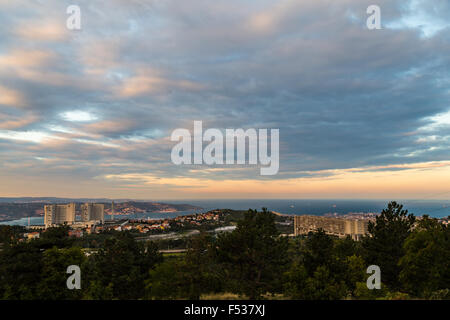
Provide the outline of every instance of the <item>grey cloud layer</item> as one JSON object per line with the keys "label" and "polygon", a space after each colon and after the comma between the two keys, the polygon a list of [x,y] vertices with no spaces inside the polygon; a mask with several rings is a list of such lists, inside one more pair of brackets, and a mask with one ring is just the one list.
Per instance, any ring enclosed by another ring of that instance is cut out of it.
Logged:
{"label": "grey cloud layer", "polygon": [[[450,48],[449,29],[441,26],[450,14],[448,1],[377,1],[382,10],[383,25],[398,25],[406,19],[410,26],[371,31],[365,27],[366,7],[373,2],[360,0],[324,1],[122,1],[117,0],[106,3],[79,0],[82,11],[82,31],[72,32],[65,29],[65,9],[69,1],[0,1],[0,93],[7,88],[9,100],[0,98],[0,138],[0,170],[14,170],[39,175],[50,172],[56,175],[66,172],[84,177],[123,173],[152,172],[162,177],[181,176],[223,178],[260,178],[256,169],[200,173],[170,164],[170,131],[178,127],[192,128],[193,120],[204,120],[204,127],[227,128],[280,128],[281,148],[280,178],[304,176],[308,171],[442,160],[449,160],[450,137],[449,123],[434,127],[430,117],[450,111],[449,92]],[[51,139],[40,143],[4,138],[13,131],[21,132],[32,131],[51,135]],[[72,110],[82,110],[98,116],[96,120],[85,122],[64,121],[60,114]],[[411,27],[412,16],[427,17],[430,26],[435,22],[441,29],[426,37],[419,27]]]}

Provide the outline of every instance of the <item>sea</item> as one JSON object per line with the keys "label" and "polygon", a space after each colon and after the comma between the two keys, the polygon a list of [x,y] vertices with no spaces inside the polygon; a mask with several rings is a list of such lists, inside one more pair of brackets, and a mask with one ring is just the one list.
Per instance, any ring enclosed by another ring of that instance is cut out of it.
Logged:
{"label": "sea", "polygon": [[[153,219],[172,218],[178,216],[205,212],[215,209],[227,209],[242,210],[255,209],[259,211],[263,208],[285,214],[292,215],[316,215],[333,214],[362,213],[378,213],[387,207],[389,200],[336,200],[332,199],[328,200],[318,199],[251,199],[247,200],[241,199],[223,199],[191,200],[187,199],[185,200],[151,200],[154,201],[176,204],[190,204],[203,208],[200,210],[194,210],[174,212],[152,212],[136,214],[122,215],[115,215],[113,219]],[[405,209],[417,216],[421,216],[427,214],[432,217],[439,218],[450,216],[450,200],[397,200],[397,202],[403,204]],[[44,217],[31,217],[30,219],[26,218],[16,220],[0,222],[0,224],[7,225],[19,225],[26,226],[30,221],[30,225],[44,225]],[[111,220],[112,216],[106,215],[104,219]]]}

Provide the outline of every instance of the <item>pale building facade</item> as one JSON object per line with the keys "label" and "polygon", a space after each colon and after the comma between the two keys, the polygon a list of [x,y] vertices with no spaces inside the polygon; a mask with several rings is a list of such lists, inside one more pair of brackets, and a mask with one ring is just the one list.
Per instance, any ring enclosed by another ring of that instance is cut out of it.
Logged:
{"label": "pale building facade", "polygon": [[71,203],[67,204],[53,204],[44,206],[44,223],[46,228],[53,226],[66,224],[70,225],[75,222],[75,203]]}
{"label": "pale building facade", "polygon": [[88,203],[86,203],[81,206],[81,218],[83,222],[96,221],[98,221],[103,224],[104,222],[104,204]]}
{"label": "pale building facade", "polygon": [[365,219],[349,219],[328,217],[307,215],[294,216],[294,235],[296,236],[305,234],[316,231],[320,228],[324,230],[327,234],[336,236],[343,238],[350,235],[354,240],[359,240],[364,235],[368,234],[368,224],[369,220]]}

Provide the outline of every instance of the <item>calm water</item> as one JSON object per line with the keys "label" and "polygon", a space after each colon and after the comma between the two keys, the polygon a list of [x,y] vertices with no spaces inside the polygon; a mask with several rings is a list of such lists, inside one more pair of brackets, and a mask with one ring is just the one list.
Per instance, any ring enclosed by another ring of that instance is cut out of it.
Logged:
{"label": "calm water", "polygon": [[[232,209],[255,209],[259,210],[263,207],[282,213],[291,214],[299,214],[322,215],[328,213],[338,213],[343,214],[351,212],[380,212],[387,206],[388,200],[281,200],[261,199],[259,200],[195,200],[169,201],[173,203],[187,203],[207,209],[227,208]],[[404,205],[404,208],[416,215],[428,214],[433,217],[445,217],[450,215],[450,200],[441,200],[437,201],[433,200],[399,200],[398,202]]]}
{"label": "calm water", "polygon": [[[338,213],[343,214],[351,212],[379,212],[387,206],[388,200],[272,200],[268,199],[254,200],[212,200],[183,200],[179,201],[167,200],[162,202],[177,204],[186,203],[204,208],[203,210],[195,211],[185,211],[170,213],[149,213],[134,215],[125,215],[115,216],[115,219],[126,218],[157,219],[190,214],[198,212],[204,212],[214,209],[226,209],[224,208],[239,210],[255,209],[259,210],[263,207],[282,213],[289,214],[299,214],[322,215],[328,213]],[[424,214],[428,214],[433,217],[445,217],[450,216],[450,200],[399,200],[409,212],[419,216]],[[28,225],[28,218],[5,222],[0,223],[0,224],[19,225]],[[30,219],[32,225],[43,225],[43,217],[34,217]],[[108,220],[112,217],[104,216]]]}

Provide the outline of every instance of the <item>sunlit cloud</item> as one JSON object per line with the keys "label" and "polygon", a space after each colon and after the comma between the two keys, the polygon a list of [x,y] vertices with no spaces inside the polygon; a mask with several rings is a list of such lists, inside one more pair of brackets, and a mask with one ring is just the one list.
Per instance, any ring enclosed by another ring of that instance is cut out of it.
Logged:
{"label": "sunlit cloud", "polygon": [[38,119],[38,117],[32,114],[28,115],[13,116],[5,114],[0,113],[0,129],[17,129],[35,123]]}
{"label": "sunlit cloud", "polygon": [[126,77],[116,91],[118,96],[126,98],[146,95],[147,94],[156,94],[165,93],[171,90],[176,90],[197,91],[203,88],[204,86],[200,84],[185,80],[171,80],[157,74],[153,76],[149,75],[139,75],[127,78]]}
{"label": "sunlit cloud", "polygon": [[64,24],[64,19],[60,19],[59,21],[43,21],[41,20],[29,21],[19,24],[14,32],[18,36],[29,40],[38,41],[55,41],[62,40],[68,36],[68,31]]}
{"label": "sunlit cloud", "polygon": [[102,146],[110,148],[120,148],[120,145],[112,143],[100,141],[91,140],[83,139],[73,139],[76,141],[82,143],[96,145]]}
{"label": "sunlit cloud", "polygon": [[[341,197],[346,195],[355,197],[376,198],[388,193],[393,197],[405,197],[414,196],[420,198],[421,194],[440,191],[438,185],[427,186],[426,181],[432,180],[442,184],[450,178],[450,161],[439,163],[426,163],[400,166],[403,170],[393,172],[389,170],[363,170],[359,168],[355,168],[348,170],[336,170],[332,176],[311,178],[279,179],[263,182],[251,179],[229,180],[224,180],[219,183],[215,179],[178,177],[168,178],[161,178],[152,174],[129,174],[107,175],[102,178],[110,181],[114,181],[138,188],[143,188],[153,186],[162,186],[195,197],[201,197],[207,195],[211,197],[225,198],[230,196],[235,198],[264,197],[268,195],[273,197],[288,198]],[[419,187],[416,182],[421,183]]]}
{"label": "sunlit cloud", "polygon": [[65,120],[67,121],[78,122],[86,122],[93,121],[99,119],[94,114],[84,111],[79,110],[75,110],[73,111],[68,111],[61,113],[61,117]]}
{"label": "sunlit cloud", "polygon": [[425,118],[426,121],[430,123],[420,128],[421,130],[428,131],[438,130],[440,128],[450,127],[450,111],[446,111],[448,112],[441,113],[428,117]]}
{"label": "sunlit cloud", "polygon": [[55,55],[52,53],[47,51],[39,50],[14,49],[7,54],[0,55],[0,65],[3,68],[12,68],[21,69],[33,67],[39,67],[44,66],[51,62],[52,59],[55,59]]}
{"label": "sunlit cloud", "polygon": [[[448,30],[450,7],[446,0],[379,0],[383,30],[369,31],[366,26],[368,0],[200,1],[111,1],[106,5],[85,1],[79,2],[82,12],[82,32],[71,32],[65,26],[65,1],[0,1],[0,162],[0,181],[15,181],[7,186],[0,183],[1,193],[35,194],[44,189],[50,195],[90,195],[147,198],[151,195],[162,197],[327,197],[331,196],[366,197],[400,194],[413,197],[426,189],[445,189],[450,151],[449,74],[450,67]],[[170,160],[171,147],[170,134],[175,128],[192,129],[193,120],[202,120],[205,128],[280,128],[280,171],[275,177],[260,177],[258,168],[249,166],[175,166]]]}
{"label": "sunlit cloud", "polygon": [[51,138],[52,136],[44,132],[32,131],[18,131],[4,130],[0,130],[0,139],[16,140],[23,141],[27,142],[40,143],[47,139]]}
{"label": "sunlit cloud", "polygon": [[448,112],[440,114],[437,115],[429,118],[430,120],[434,122],[433,125],[434,126],[450,126],[450,111],[448,111]]}
{"label": "sunlit cloud", "polygon": [[25,97],[19,92],[13,89],[8,88],[0,85],[0,105],[4,105],[16,107],[21,107],[25,106],[26,102],[25,101]]}

